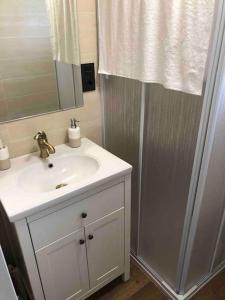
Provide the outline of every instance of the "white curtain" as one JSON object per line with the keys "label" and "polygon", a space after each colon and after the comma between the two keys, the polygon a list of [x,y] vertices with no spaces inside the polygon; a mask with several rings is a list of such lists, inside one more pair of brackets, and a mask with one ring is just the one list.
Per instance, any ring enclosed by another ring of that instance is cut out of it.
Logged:
{"label": "white curtain", "polygon": [[183,91],[188,93],[200,95],[202,91],[205,67],[207,57],[214,10],[214,0],[98,0],[99,32],[99,73],[120,76],[139,80],[143,82],[161,83],[164,87],[175,90]]}
{"label": "white curtain", "polygon": [[77,5],[76,0],[46,0],[48,13],[50,22],[51,39],[53,52],[53,59],[60,62],[71,64],[79,65],[80,63],[79,42],[79,38],[77,10]]}

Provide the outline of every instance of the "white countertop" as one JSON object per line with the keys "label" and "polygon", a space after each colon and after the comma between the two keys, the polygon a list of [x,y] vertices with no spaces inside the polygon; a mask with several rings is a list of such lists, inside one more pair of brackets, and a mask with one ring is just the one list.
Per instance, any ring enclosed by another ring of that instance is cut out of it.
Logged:
{"label": "white countertop", "polygon": [[99,164],[99,170],[92,176],[75,184],[68,185],[62,189],[55,190],[44,193],[31,193],[19,188],[17,182],[19,173],[25,168],[35,163],[40,162],[39,152],[22,156],[11,160],[11,169],[4,171],[0,171],[0,200],[10,221],[15,222],[26,217],[64,201],[98,186],[111,180],[131,173],[132,169],[131,165],[125,162],[86,138],[83,138],[81,147],[77,148],[72,148],[65,144],[56,146],[56,153],[49,156],[49,163],[51,159],[66,153],[71,153],[79,155],[87,155],[96,159]]}

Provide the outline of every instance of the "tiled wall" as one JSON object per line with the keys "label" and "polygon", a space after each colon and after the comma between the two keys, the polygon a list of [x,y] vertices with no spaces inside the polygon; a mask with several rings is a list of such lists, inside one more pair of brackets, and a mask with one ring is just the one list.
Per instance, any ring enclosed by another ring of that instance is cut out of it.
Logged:
{"label": "tiled wall", "polygon": [[[97,90],[93,92],[84,93],[84,107],[56,113],[53,113],[45,115],[3,124],[0,124],[0,136],[9,147],[11,157],[17,156],[32,152],[37,150],[36,142],[33,139],[34,134],[39,130],[46,130],[50,142],[55,145],[63,143],[66,141],[66,133],[69,123],[69,119],[75,116],[80,121],[81,130],[83,135],[91,139],[101,145],[101,109],[99,91],[97,87]],[[77,0],[78,3],[80,35],[81,61],[84,62],[93,62],[97,63],[97,50],[96,27],[96,21],[95,0]]]}
{"label": "tiled wall", "polygon": [[0,3],[0,81],[1,90],[0,95],[0,121],[8,120],[34,114],[42,113],[48,111],[57,110],[59,106],[57,85],[56,74],[52,54],[50,38],[50,31],[46,5],[44,0],[20,0],[18,6],[18,0],[1,0]]}

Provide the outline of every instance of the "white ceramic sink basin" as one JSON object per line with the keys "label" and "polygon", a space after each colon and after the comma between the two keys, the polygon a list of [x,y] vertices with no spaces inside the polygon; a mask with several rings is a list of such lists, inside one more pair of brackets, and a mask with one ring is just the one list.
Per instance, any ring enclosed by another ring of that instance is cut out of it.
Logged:
{"label": "white ceramic sink basin", "polygon": [[35,193],[44,193],[49,192],[55,190],[59,188],[63,188],[69,185],[78,183],[92,176],[96,173],[99,167],[97,160],[89,156],[84,155],[80,155],[66,154],[68,155],[61,156],[54,158],[49,161],[42,161],[33,164],[21,171],[18,175],[17,184],[19,189],[23,189],[25,191]]}
{"label": "white ceramic sink basin", "polygon": [[[125,176],[131,173],[132,167],[128,164],[86,138],[82,138],[81,147],[76,148],[72,148],[65,144],[56,146],[56,153],[51,155],[48,160],[44,161],[39,157],[40,153],[38,152],[11,159],[11,168],[0,173],[0,200],[10,220],[14,222],[43,210],[67,200],[74,199],[79,195],[83,194],[104,184]],[[68,184],[58,189],[56,187],[62,184]],[[49,168],[49,163],[53,164],[53,168]]]}

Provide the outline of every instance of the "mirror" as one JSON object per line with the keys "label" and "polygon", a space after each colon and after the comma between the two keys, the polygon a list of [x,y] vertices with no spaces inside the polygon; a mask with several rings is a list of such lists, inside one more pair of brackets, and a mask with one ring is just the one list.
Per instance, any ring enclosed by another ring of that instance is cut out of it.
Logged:
{"label": "mirror", "polygon": [[35,115],[82,106],[83,100],[79,46],[79,41],[76,0],[0,0],[0,122],[3,122]]}

